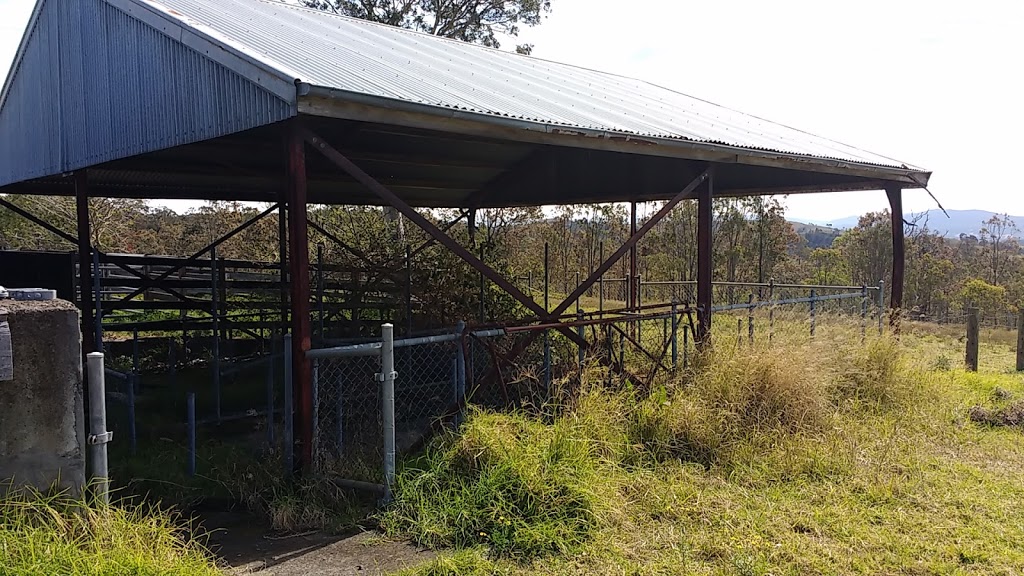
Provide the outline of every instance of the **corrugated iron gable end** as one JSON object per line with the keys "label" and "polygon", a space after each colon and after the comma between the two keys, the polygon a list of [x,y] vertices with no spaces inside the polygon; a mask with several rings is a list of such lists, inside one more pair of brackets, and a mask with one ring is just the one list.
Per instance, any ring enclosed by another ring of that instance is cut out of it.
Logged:
{"label": "corrugated iron gable end", "polygon": [[159,30],[101,0],[44,0],[13,69],[0,110],[0,185],[68,171],[134,155],[221,136],[280,121],[296,114],[295,100],[286,100]]}

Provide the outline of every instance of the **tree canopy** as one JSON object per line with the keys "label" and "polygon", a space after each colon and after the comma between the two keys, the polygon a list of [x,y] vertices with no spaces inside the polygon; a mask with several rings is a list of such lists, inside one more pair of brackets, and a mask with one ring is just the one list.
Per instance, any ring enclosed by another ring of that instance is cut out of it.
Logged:
{"label": "tree canopy", "polygon": [[[521,26],[534,26],[540,23],[545,15],[551,10],[551,0],[302,0],[306,6],[381,23],[420,31],[435,35],[483,45],[494,48],[500,48],[499,35],[517,37]],[[533,46],[529,44],[518,44],[517,53],[529,54]]]}

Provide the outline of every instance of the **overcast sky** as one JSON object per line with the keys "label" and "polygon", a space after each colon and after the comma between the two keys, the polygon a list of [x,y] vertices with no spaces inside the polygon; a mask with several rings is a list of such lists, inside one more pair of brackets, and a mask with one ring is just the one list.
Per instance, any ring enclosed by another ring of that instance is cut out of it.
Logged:
{"label": "overcast sky", "polygon": [[[955,2],[944,0],[861,0],[855,3],[802,0],[552,0],[554,11],[541,26],[521,32],[520,40],[535,44],[534,56],[645,79],[710,101],[881,154],[934,171],[931,189],[948,209],[980,209],[1024,215],[1024,194],[1011,172],[1024,143],[1024,82],[1021,78],[1024,37],[1024,2],[989,0]],[[792,217],[821,220],[857,214],[887,206],[882,192],[795,196],[786,200]],[[7,70],[35,0],[0,0],[0,72]],[[905,192],[907,210],[924,210],[935,205],[922,190]]]}

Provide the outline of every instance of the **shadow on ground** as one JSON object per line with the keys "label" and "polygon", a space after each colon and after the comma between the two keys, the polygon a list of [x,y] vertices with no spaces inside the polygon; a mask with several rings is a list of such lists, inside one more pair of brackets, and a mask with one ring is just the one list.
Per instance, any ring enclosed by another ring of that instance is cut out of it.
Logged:
{"label": "shadow on ground", "polygon": [[208,512],[199,517],[200,530],[209,533],[207,547],[229,567],[228,574],[259,574],[267,576],[371,576],[384,575],[433,559],[433,553],[418,548],[407,542],[386,541],[374,532],[354,532],[346,534],[311,533],[294,535],[274,533],[266,523],[244,512]]}

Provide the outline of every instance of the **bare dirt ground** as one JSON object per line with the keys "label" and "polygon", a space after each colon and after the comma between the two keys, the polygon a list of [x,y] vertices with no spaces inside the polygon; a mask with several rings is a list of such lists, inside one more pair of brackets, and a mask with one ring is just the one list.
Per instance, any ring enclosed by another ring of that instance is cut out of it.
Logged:
{"label": "bare dirt ground", "polygon": [[342,535],[319,533],[292,535],[273,534],[267,526],[247,514],[231,512],[204,515],[201,521],[202,529],[209,532],[208,547],[229,567],[227,571],[231,575],[256,574],[264,576],[370,576],[385,575],[429,560],[434,556],[431,552],[419,549],[410,543],[389,541],[372,532],[358,532]]}

